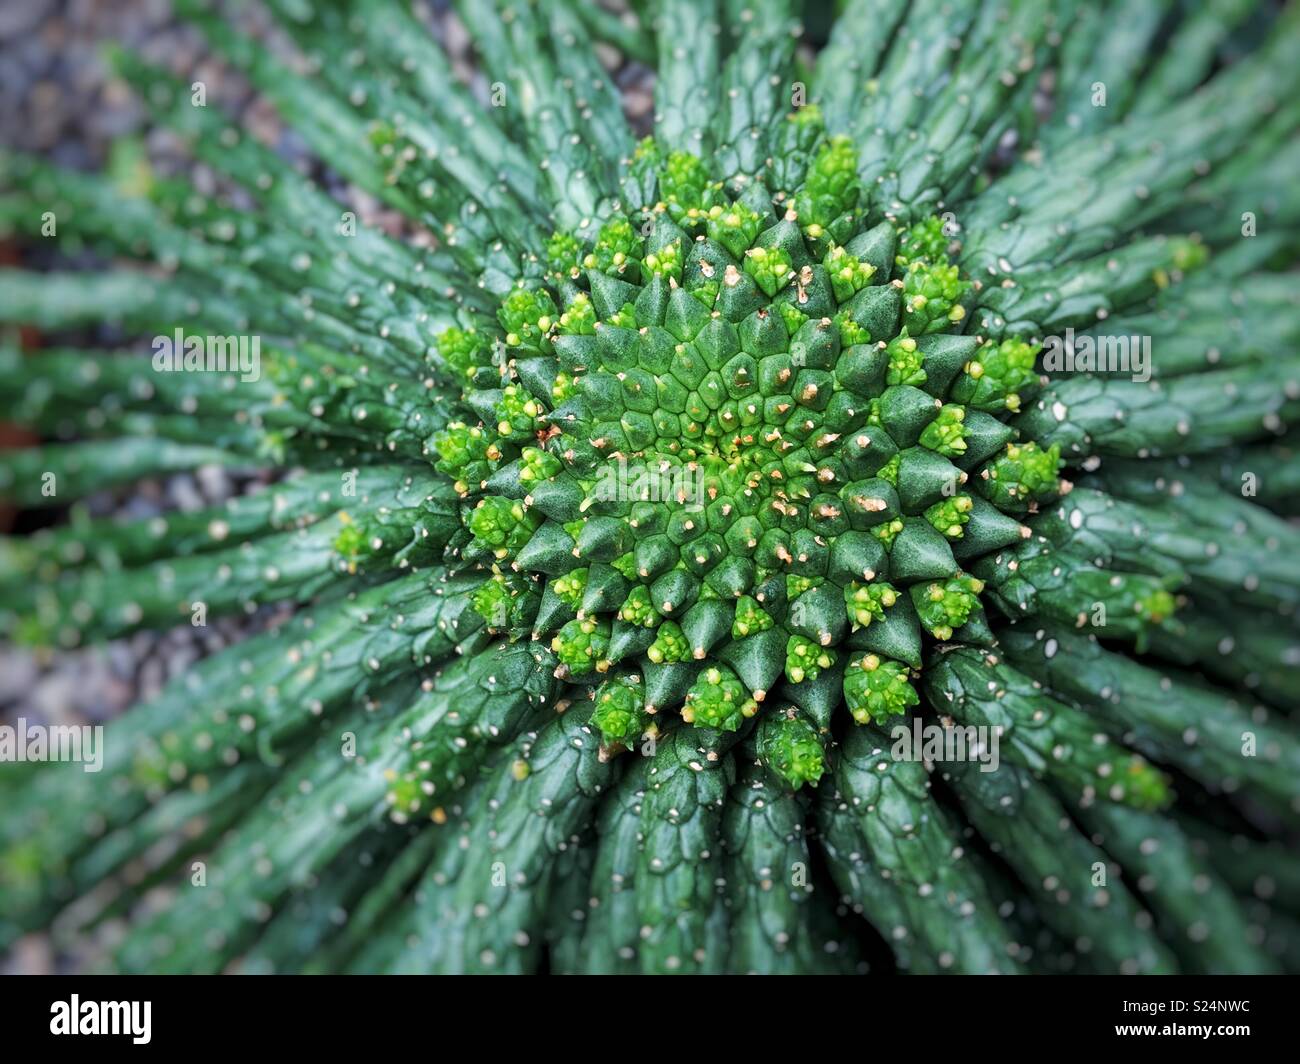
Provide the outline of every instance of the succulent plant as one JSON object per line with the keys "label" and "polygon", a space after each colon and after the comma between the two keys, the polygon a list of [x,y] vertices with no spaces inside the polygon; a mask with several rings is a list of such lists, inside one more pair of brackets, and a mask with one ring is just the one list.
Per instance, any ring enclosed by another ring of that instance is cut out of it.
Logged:
{"label": "succulent plant", "polygon": [[[1300,415],[1295,249],[1296,10],[1278,14],[1264,43],[1240,56],[1231,20],[1153,18],[1121,31],[1083,6],[849,2],[804,83],[792,5],[660,2],[633,27],[591,4],[459,5],[491,87],[483,107],[412,13],[394,0],[307,7],[268,0],[307,63],[291,70],[200,3],[180,5],[336,172],[425,233],[407,242],[364,220],[160,70],[121,52],[116,70],[244,199],[209,196],[159,177],[133,188],[6,153],[0,222],[157,263],[155,269],[0,273],[0,319],[51,329],[105,320],[155,340],[154,359],[72,350],[0,354],[0,395],[50,442],[0,455],[0,488],[21,505],[67,504],[100,487],[211,462],[286,471],[272,486],[213,510],[128,523],[85,518],[0,545],[1,622],[13,639],[58,648],[284,601],[297,608],[283,625],[206,660],[108,730],[103,771],[6,765],[0,773],[0,947],[82,901],[78,919],[131,911],[130,929],[102,962],[119,970],[825,972],[894,965],[913,971],[1265,971],[1296,965],[1295,909],[1264,885],[1300,875],[1269,838],[1296,826],[1299,557],[1285,431]],[[1148,336],[1151,380],[1058,368],[1044,356],[1063,334],[1082,348]],[[637,142],[595,43],[657,65],[655,127]],[[171,887],[162,908],[134,904],[155,885]]]}

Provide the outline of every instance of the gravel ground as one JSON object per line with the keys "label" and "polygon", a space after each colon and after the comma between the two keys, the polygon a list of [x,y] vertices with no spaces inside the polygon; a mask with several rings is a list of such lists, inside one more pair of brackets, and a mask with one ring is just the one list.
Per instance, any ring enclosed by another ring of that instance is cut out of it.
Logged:
{"label": "gravel ground", "polygon": [[[253,95],[240,80],[229,76],[205,56],[200,35],[173,20],[167,0],[15,0],[0,8],[0,144],[47,157],[67,167],[91,170],[104,166],[115,138],[138,138],[158,172],[175,173],[188,169],[198,183],[212,185],[212,178],[189,163],[168,131],[148,129],[143,109],[109,73],[100,52],[109,40],[138,49],[153,60],[212,79],[214,100],[240,114],[254,108]],[[0,717],[59,723],[99,722],[156,693],[163,684],[201,657],[266,624],[266,614],[217,621],[204,630],[187,626],[165,633],[143,633],[102,646],[40,654],[14,647],[0,647]],[[240,477],[215,467],[143,482],[128,490],[98,493],[85,501],[94,516],[146,517],[171,510],[192,510],[223,501],[260,478]],[[89,346],[121,342],[106,330],[91,330],[57,339]],[[40,266],[48,253],[20,248],[20,262]],[[33,522],[34,515],[18,515],[23,526]]]}

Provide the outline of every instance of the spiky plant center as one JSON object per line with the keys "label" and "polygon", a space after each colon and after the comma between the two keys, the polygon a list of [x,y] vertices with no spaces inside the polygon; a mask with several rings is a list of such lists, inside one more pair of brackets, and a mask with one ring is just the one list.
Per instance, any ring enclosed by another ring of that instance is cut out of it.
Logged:
{"label": "spiky plant center", "polygon": [[[1033,347],[1018,340],[997,344],[963,332],[971,286],[948,259],[951,237],[937,217],[904,229],[862,215],[854,151],[846,138],[818,136],[799,184],[775,194],[756,183],[733,189],[711,179],[698,158],[643,143],[633,164],[655,170],[660,200],[636,218],[615,214],[588,241],[560,232],[550,240],[545,282],[512,289],[498,311],[499,332],[483,324],[450,330],[440,337],[441,356],[464,374],[466,416],[438,438],[439,464],[468,499],[466,557],[491,573],[474,603],[492,629],[548,640],[567,682],[601,683],[593,718],[610,750],[632,745],[670,711],[697,726],[733,731],[774,697],[780,703],[761,739],[768,765],[793,786],[817,780],[823,759],[812,751],[841,703],[856,722],[881,721],[913,706],[925,639],[983,642],[982,582],[964,571],[966,562],[1027,534],[1018,517],[1058,492],[1059,453],[1022,440],[1003,420],[1037,384]],[[815,128],[816,112],[790,120]]]}

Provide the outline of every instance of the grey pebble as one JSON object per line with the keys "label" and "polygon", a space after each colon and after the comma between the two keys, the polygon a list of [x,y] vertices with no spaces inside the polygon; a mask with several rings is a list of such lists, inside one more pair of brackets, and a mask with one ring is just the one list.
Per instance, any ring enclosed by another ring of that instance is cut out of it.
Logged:
{"label": "grey pebble", "polygon": [[129,681],[133,676],[138,656],[133,652],[131,647],[123,640],[116,640],[106,645],[111,674],[118,680]]}
{"label": "grey pebble", "polygon": [[193,476],[189,475],[173,475],[167,479],[165,495],[169,503],[176,508],[184,512],[191,512],[201,509],[205,502]]}
{"label": "grey pebble", "polygon": [[138,697],[140,701],[149,701],[156,697],[161,691],[165,681],[165,669],[162,660],[158,658],[150,658],[144,662],[139,671],[137,678]]}
{"label": "grey pebble", "polygon": [[42,3],[35,0],[25,0],[25,2],[13,2],[0,6],[0,40],[11,40],[31,30],[44,18],[48,16],[53,5],[47,2]]}
{"label": "grey pebble", "polygon": [[39,672],[33,656],[26,650],[14,647],[0,647],[0,704],[12,702],[19,699],[35,685]]}
{"label": "grey pebble", "polygon": [[223,467],[216,465],[206,465],[199,468],[196,472],[196,477],[199,489],[208,502],[215,503],[228,499],[232,495],[233,485],[229,474]]}
{"label": "grey pebble", "polygon": [[70,668],[52,670],[41,678],[33,690],[31,698],[31,706],[39,718],[52,724],[68,724],[77,723],[78,709],[80,702],[76,677]]}

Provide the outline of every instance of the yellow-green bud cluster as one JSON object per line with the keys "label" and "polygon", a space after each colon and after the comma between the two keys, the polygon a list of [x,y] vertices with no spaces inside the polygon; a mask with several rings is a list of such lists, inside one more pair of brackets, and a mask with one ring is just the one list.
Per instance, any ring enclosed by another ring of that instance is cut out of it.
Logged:
{"label": "yellow-green bud cluster", "polygon": [[852,144],[824,136],[816,114],[791,121],[790,134],[807,154],[804,182],[775,199],[752,187],[735,199],[696,157],[643,144],[633,166],[656,166],[658,194],[640,215],[609,214],[588,238],[556,233],[547,246],[546,285],[520,283],[502,299],[496,325],[472,322],[444,333],[439,352],[465,376],[464,415],[434,440],[439,463],[471,501],[460,551],[466,562],[496,569],[475,604],[518,625],[519,579],[535,583],[533,637],[547,639],[569,683],[599,683],[597,722],[608,746],[623,746],[645,716],[676,711],[694,726],[734,732],[772,696],[794,707],[770,747],[775,774],[792,785],[817,779],[822,733],[837,703],[860,721],[900,713],[916,701],[910,680],[922,665],[925,639],[983,639],[978,580],[966,575],[967,562],[1021,540],[1018,517],[1057,491],[1059,454],[1020,440],[1004,420],[1033,386],[1033,347],[965,335],[964,305],[972,287],[948,258],[951,242],[938,218],[902,228],[864,216]]}

